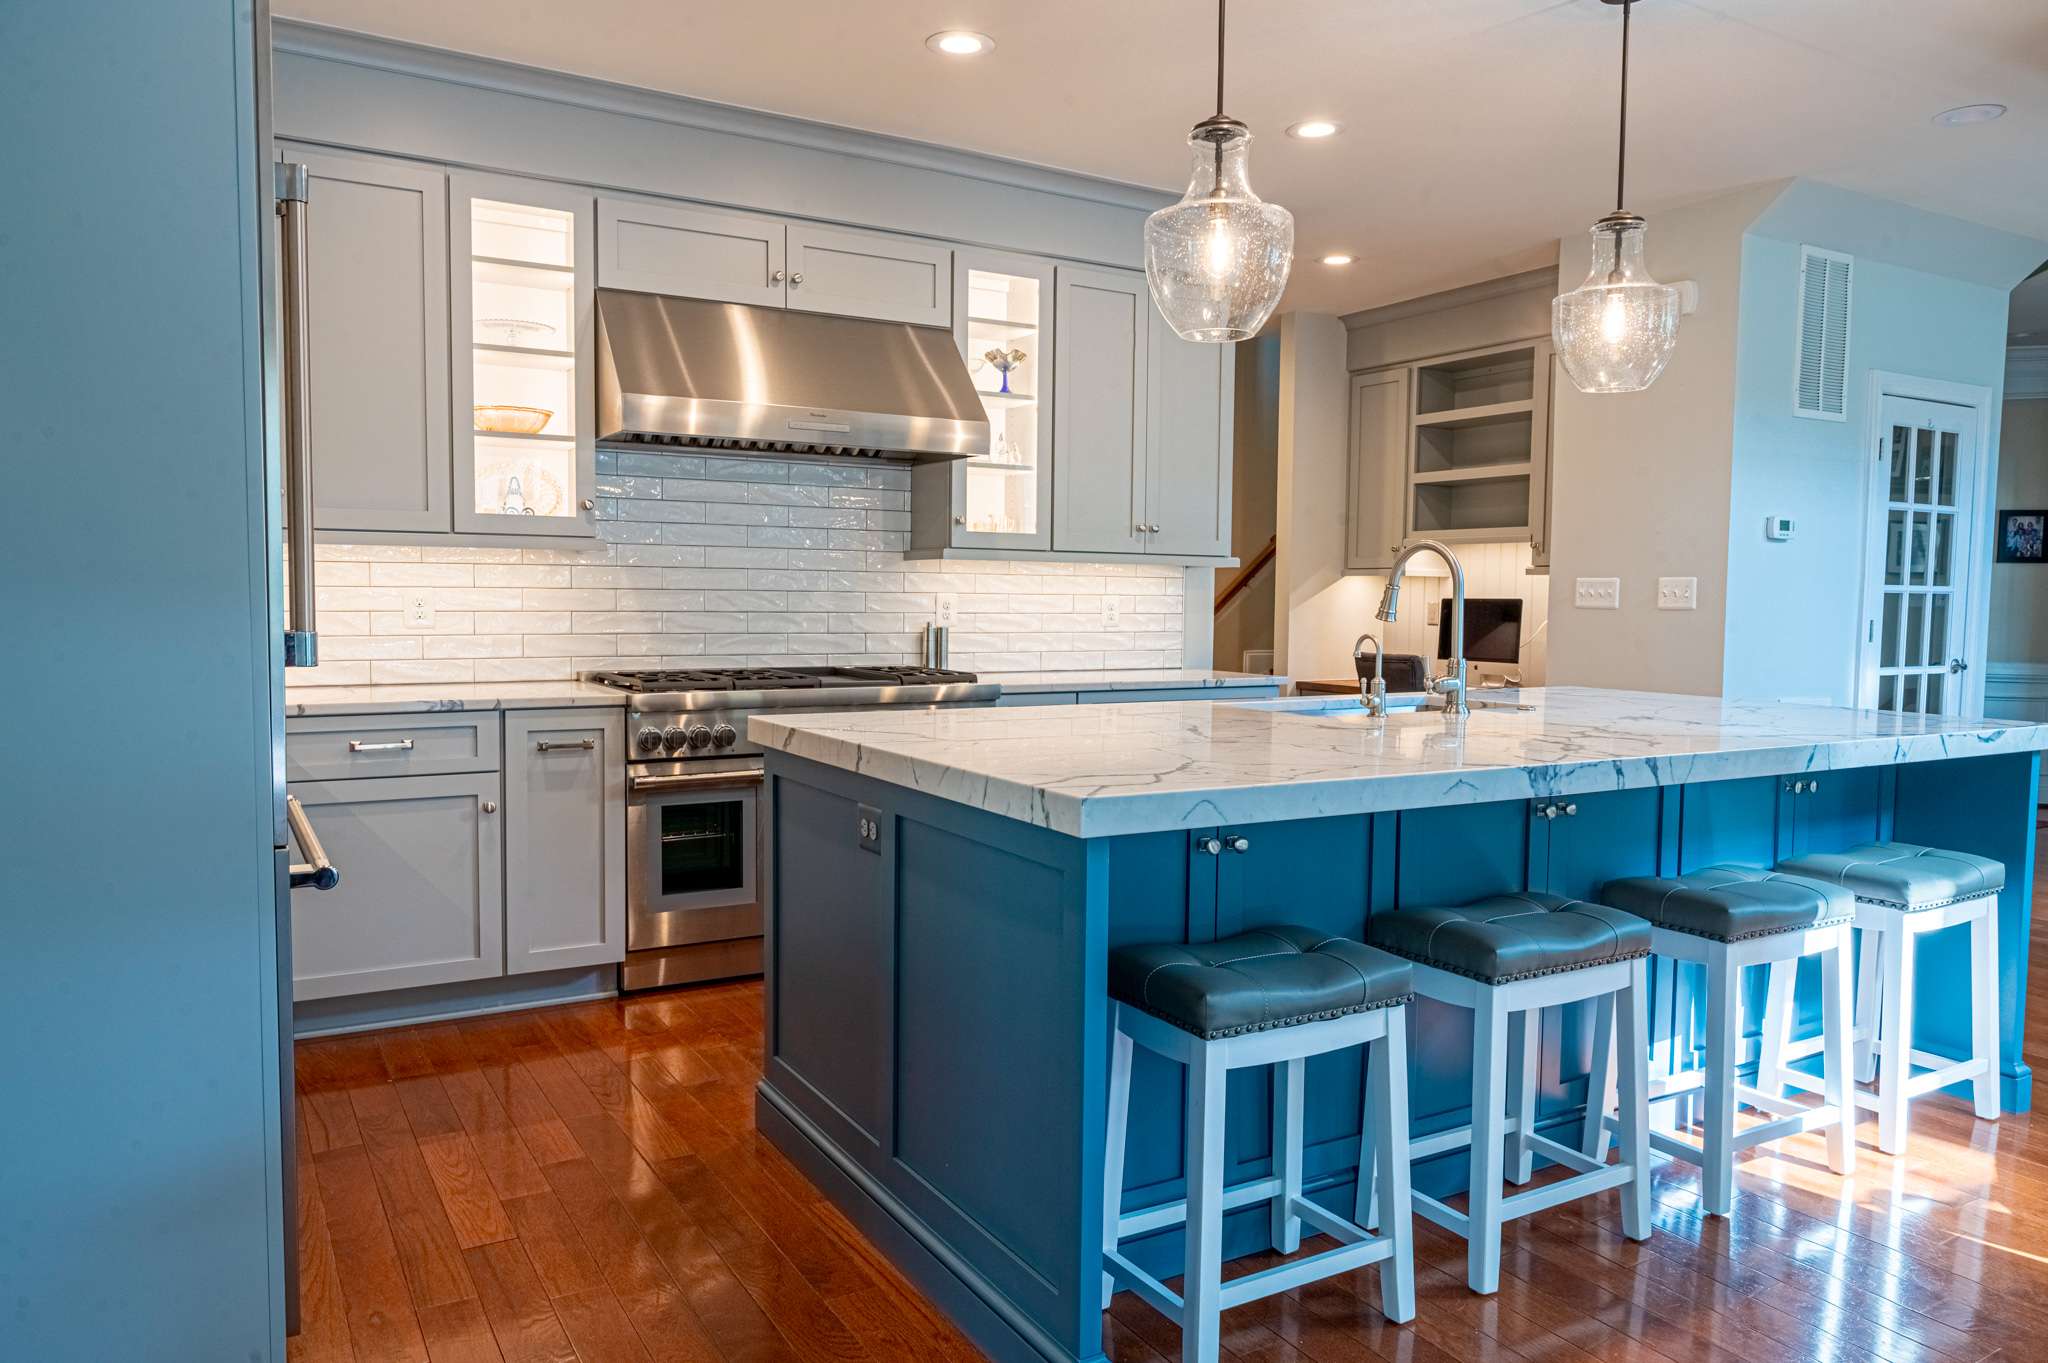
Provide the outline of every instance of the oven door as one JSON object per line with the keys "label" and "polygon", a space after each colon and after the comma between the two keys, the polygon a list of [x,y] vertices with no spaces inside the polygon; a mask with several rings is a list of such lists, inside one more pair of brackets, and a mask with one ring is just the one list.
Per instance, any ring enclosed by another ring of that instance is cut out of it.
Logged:
{"label": "oven door", "polygon": [[637,951],[759,935],[762,918],[759,898],[760,832],[757,806],[763,772],[752,764],[707,769],[702,763],[664,763],[636,769],[628,774],[628,949]]}

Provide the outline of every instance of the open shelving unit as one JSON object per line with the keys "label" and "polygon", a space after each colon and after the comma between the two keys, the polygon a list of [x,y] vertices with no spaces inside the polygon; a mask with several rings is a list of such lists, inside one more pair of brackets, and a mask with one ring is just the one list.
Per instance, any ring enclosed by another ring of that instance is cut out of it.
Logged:
{"label": "open shelving unit", "polygon": [[1409,469],[1408,533],[1445,539],[1486,540],[1525,536],[1530,532],[1532,491],[1540,475],[1535,434],[1538,417],[1538,346],[1527,344],[1417,365],[1414,372]]}

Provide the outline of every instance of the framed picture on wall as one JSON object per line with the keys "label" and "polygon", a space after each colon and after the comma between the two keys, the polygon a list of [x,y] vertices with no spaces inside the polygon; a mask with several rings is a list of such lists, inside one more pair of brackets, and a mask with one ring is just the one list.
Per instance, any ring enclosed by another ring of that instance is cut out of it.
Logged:
{"label": "framed picture on wall", "polygon": [[1997,562],[2036,564],[2048,562],[2048,510],[2002,510],[1999,514],[1999,527],[1996,556]]}

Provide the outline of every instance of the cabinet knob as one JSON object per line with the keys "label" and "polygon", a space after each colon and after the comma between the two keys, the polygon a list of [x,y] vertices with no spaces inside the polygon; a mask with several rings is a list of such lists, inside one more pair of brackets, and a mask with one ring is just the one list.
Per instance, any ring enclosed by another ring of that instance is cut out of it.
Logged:
{"label": "cabinet knob", "polygon": [[1195,839],[1194,845],[1196,850],[1212,856],[1220,854],[1224,843],[1217,837],[1212,835]]}
{"label": "cabinet knob", "polygon": [[484,814],[495,814],[497,811],[497,802],[485,799],[480,806],[481,810]]}
{"label": "cabinet knob", "polygon": [[797,286],[802,284],[804,280],[804,275],[800,272],[790,274],[789,283],[793,286]]}
{"label": "cabinet knob", "polygon": [[581,502],[582,509],[587,510],[593,510],[595,505],[594,499],[590,498],[584,498]]}
{"label": "cabinet knob", "polygon": [[771,282],[780,283],[784,281],[786,277],[786,272],[781,269],[776,269],[770,276]]}
{"label": "cabinet knob", "polygon": [[1224,837],[1224,845],[1227,850],[1236,853],[1243,853],[1248,852],[1250,845],[1248,837],[1236,834]]}
{"label": "cabinet knob", "polygon": [[955,525],[964,526],[967,524],[965,515],[956,515],[953,519]]}

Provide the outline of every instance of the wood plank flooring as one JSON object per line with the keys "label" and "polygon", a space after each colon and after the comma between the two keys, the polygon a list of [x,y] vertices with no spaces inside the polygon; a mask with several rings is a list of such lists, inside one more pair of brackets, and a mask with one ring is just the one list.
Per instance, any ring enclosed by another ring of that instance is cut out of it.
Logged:
{"label": "wood plank flooring", "polygon": [[[831,1363],[973,1360],[980,1356],[752,1126],[752,1092],[760,1061],[759,984],[740,983],[304,1043],[298,1049],[304,1331],[289,1346],[293,1363]],[[1622,1239],[1613,1194],[1511,1224],[1500,1294],[1478,1299],[1464,1288],[1464,1243],[1418,1220],[1419,1317],[1407,1328],[1384,1323],[1369,1270],[1227,1313],[1224,1357],[1234,1363],[2017,1363],[2048,1358],[2048,1120],[2024,1115],[1979,1124],[1961,1101],[1936,1097],[1916,1104],[1911,1155],[1882,1156],[1866,1119],[1854,1178],[1831,1176],[1818,1134],[1767,1147],[1739,1166],[1735,1217],[1703,1218],[1696,1170],[1668,1162],[1657,1171],[1654,1238],[1641,1246]],[[1179,1332],[1125,1292],[1105,1316],[1105,1352],[1118,1363],[1172,1363]]]}

